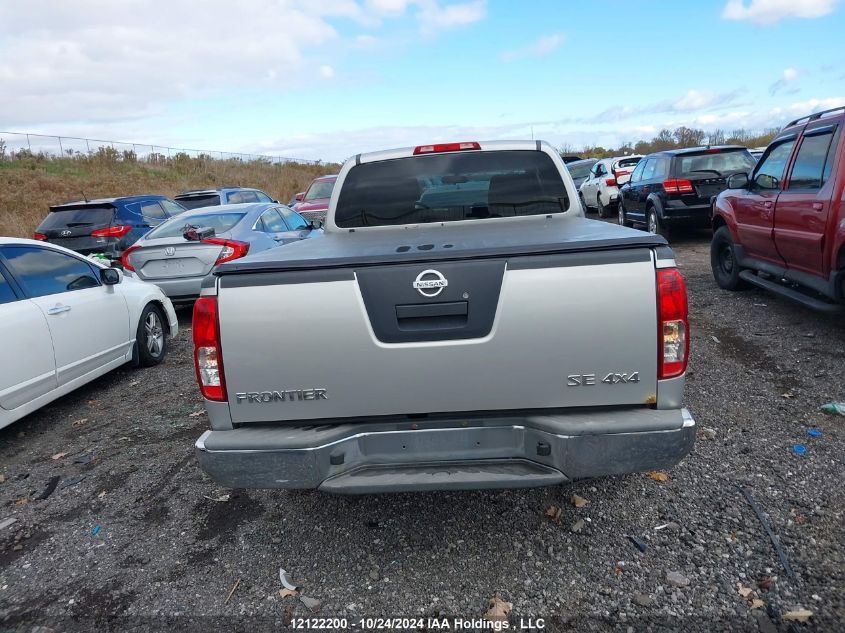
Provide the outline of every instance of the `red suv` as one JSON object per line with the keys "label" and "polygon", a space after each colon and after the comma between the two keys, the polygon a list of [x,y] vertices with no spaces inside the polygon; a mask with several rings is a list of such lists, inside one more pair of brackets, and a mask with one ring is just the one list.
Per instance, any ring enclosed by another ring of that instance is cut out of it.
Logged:
{"label": "red suv", "polygon": [[728,180],[728,188],[716,198],[713,210],[713,239],[711,245],[711,265],[716,282],[722,289],[735,290],[750,284],[781,294],[810,307],[827,311],[845,311],[845,143],[842,132],[845,121],[845,106],[798,119],[788,124],[772,142],[750,174],[734,174]]}
{"label": "red suv", "polygon": [[297,195],[298,202],[292,207],[308,221],[317,220],[321,222],[325,222],[332,191],[338,175],[327,175],[314,179],[302,197]]}

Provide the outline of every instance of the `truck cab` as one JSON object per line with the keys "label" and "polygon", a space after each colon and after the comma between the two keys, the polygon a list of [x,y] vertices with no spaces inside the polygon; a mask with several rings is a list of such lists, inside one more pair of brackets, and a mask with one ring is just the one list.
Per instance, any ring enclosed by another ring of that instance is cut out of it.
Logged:
{"label": "truck cab", "polygon": [[790,122],[771,143],[752,171],[731,176],[728,181],[728,189],[716,198],[713,211],[714,236],[711,245],[711,263],[715,280],[720,287],[733,290],[752,285],[780,294],[815,309],[830,311],[845,311],[845,144],[841,131],[845,120],[845,107],[813,114]]}

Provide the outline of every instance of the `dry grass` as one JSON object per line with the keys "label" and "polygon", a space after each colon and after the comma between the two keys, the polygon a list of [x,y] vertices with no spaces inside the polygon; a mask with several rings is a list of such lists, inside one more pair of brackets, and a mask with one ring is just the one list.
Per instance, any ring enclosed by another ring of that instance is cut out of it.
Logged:
{"label": "dry grass", "polygon": [[19,154],[13,159],[0,154],[0,236],[29,237],[47,213],[50,205],[86,197],[90,198],[152,193],[172,196],[183,190],[220,186],[244,186],[262,189],[274,198],[286,203],[296,192],[304,190],[314,177],[337,172],[340,166],[333,164],[302,164],[298,163],[272,164],[258,161],[216,160],[202,157],[192,158],[184,154],[169,158],[157,156],[148,161],[136,160],[131,153],[124,155],[107,148],[91,155],[60,158]]}

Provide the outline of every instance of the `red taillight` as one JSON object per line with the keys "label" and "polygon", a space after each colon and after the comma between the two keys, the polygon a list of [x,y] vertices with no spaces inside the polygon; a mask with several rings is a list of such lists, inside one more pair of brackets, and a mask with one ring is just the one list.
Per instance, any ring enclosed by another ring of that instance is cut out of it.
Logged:
{"label": "red taillight", "polygon": [[135,268],[130,264],[128,255],[141,247],[134,245],[124,250],[121,256],[121,262],[124,270],[128,270],[134,272]]}
{"label": "red taillight", "polygon": [[695,192],[691,181],[684,179],[670,179],[663,182],[663,186],[667,194],[668,193],[690,193]]}
{"label": "red taillight", "polygon": [[681,273],[675,268],[657,269],[658,346],[658,379],[665,379],[680,376],[686,371],[689,351],[688,303],[685,283]]}
{"label": "red taillight", "polygon": [[194,360],[197,379],[203,397],[209,400],[224,402],[227,398],[220,345],[217,297],[201,297],[194,303],[192,330],[194,346]]}
{"label": "red taillight", "polygon": [[434,153],[459,151],[468,150],[480,150],[482,146],[477,142],[460,142],[458,143],[453,143],[437,144],[418,146],[415,148],[413,154],[416,155]]}
{"label": "red taillight", "polygon": [[41,233],[35,232],[33,236],[34,241],[35,240],[44,241],[48,240],[46,235]]}
{"label": "red taillight", "polygon": [[616,178],[607,178],[605,181],[607,186],[616,186],[617,182]]}
{"label": "red taillight", "polygon": [[90,233],[91,237],[123,237],[131,231],[133,227],[129,225],[119,225],[96,230]]}
{"label": "red taillight", "polygon": [[203,244],[213,244],[222,246],[221,251],[215,263],[215,265],[243,257],[249,252],[249,243],[239,241],[220,238],[210,238],[202,240]]}

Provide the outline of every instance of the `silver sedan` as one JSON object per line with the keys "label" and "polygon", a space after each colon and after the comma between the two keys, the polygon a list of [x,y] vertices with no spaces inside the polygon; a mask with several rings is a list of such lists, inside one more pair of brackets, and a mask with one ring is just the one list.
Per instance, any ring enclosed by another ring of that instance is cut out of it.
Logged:
{"label": "silver sedan", "polygon": [[143,280],[157,285],[175,303],[191,302],[199,296],[203,281],[216,265],[254,253],[323,234],[320,223],[309,222],[287,206],[276,203],[243,203],[201,208],[183,213],[161,224],[149,232],[123,253],[122,260],[124,269],[134,273]]}

